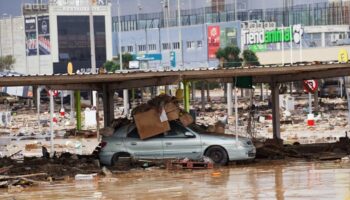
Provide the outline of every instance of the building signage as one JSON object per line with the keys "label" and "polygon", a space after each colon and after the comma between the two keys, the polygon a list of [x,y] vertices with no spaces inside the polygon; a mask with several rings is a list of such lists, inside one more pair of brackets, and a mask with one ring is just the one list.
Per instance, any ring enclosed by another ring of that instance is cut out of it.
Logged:
{"label": "building signage", "polygon": [[303,82],[305,90],[310,93],[315,93],[313,92],[317,91],[318,88],[318,84],[317,80],[304,80]]}
{"label": "building signage", "polygon": [[36,19],[38,19],[38,40],[39,54],[42,55],[50,55],[51,51],[50,35],[49,24],[49,17],[47,16],[40,16]]}
{"label": "building signage", "polygon": [[24,23],[25,21],[25,27],[26,45],[26,55],[29,56],[37,55],[37,39],[36,22],[36,18],[34,17],[28,17],[30,18],[25,18]]}
{"label": "building signage", "polygon": [[220,44],[221,48],[225,48],[227,46],[232,45],[237,46],[237,32],[236,28],[224,28],[226,29],[221,29],[220,40]]}
{"label": "building signage", "polygon": [[147,61],[154,61],[158,60],[158,61],[162,60],[162,54],[143,54],[141,55],[133,55],[134,60]]}
{"label": "building signage", "polygon": [[176,67],[176,55],[175,51],[170,51],[170,66],[174,68]]}
{"label": "building signage", "polygon": [[208,26],[208,58],[211,59],[216,59],[216,53],[217,51],[220,47],[220,27],[218,26]]}
{"label": "building signage", "polygon": [[294,25],[291,27],[281,28],[273,29],[275,30],[270,30],[263,28],[243,29],[242,32],[242,40],[244,45],[269,44],[271,43],[290,42],[291,40],[295,43],[299,45],[301,37],[303,34],[303,30],[301,26],[302,25]]}

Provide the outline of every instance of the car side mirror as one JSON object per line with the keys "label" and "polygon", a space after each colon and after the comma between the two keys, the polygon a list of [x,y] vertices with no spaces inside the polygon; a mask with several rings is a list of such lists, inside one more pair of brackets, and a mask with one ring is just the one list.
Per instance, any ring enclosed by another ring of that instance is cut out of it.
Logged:
{"label": "car side mirror", "polygon": [[185,136],[189,138],[194,138],[195,136],[193,133],[189,132],[185,132]]}

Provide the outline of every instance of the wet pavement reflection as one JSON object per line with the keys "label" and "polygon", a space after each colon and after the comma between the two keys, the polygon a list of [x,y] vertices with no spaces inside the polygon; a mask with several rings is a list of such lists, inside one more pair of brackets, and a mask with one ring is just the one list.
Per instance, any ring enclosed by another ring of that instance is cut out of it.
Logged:
{"label": "wet pavement reflection", "polygon": [[116,174],[111,178],[103,178],[93,181],[73,181],[48,185],[43,185],[27,188],[23,191],[18,193],[10,193],[6,190],[0,190],[0,199],[34,199],[38,200],[45,199],[118,199],[209,199],[275,199],[279,200],[290,199],[313,199],[317,200],[322,199],[343,199],[350,200],[350,162],[293,162],[280,161],[265,163],[231,166],[211,170],[189,171],[170,171],[158,169],[136,170]]}

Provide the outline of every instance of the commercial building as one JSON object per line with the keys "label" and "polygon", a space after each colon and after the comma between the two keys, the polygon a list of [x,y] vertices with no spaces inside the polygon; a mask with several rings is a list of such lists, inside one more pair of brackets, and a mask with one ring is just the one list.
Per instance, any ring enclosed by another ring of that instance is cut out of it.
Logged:
{"label": "commercial building", "polygon": [[23,15],[19,17],[7,17],[0,20],[0,56],[7,55],[13,55],[16,59],[14,71],[25,74],[40,74],[67,73],[67,65],[68,61],[73,61],[74,70],[89,70],[91,66],[90,39],[89,16],[92,15],[94,20],[95,55],[97,67],[101,66],[105,61],[112,58],[112,40],[111,17],[111,4],[107,1],[103,0],[97,1],[91,6],[89,0],[72,1],[59,0],[46,4],[23,4]]}
{"label": "commercial building", "polygon": [[[161,11],[158,7],[154,13],[143,11],[143,4],[137,4],[138,11],[120,16],[121,41],[122,51],[134,54],[140,54],[157,53],[162,55],[162,61],[154,64],[160,67],[171,66],[168,46],[164,45],[168,42],[166,31],[171,32],[170,43],[175,44],[182,43],[181,51],[175,48],[177,67],[186,68],[195,66],[199,67],[206,66],[210,67],[217,66],[217,60],[208,58],[208,27],[213,26],[223,27],[223,32],[230,27],[234,28],[236,44],[243,49],[252,49],[258,52],[262,64],[320,60],[336,60],[340,49],[349,49],[349,15],[350,1],[322,1],[308,3],[300,1],[260,1],[259,8],[250,1],[227,1],[216,5],[213,0],[209,6],[198,7],[191,9],[181,9],[180,13],[173,1],[163,1]],[[242,37],[240,27],[257,29],[262,28],[266,22],[272,22],[274,29],[283,29],[300,24],[302,28],[302,38],[300,43],[280,42],[274,42],[262,45],[258,49],[255,45],[241,45]],[[114,56],[118,55],[118,35],[119,21],[117,15],[113,12],[113,32]],[[194,41],[202,41],[199,49],[193,48]],[[157,29],[160,36],[150,39],[148,32],[152,32],[156,36]],[[250,24],[256,24],[256,27],[250,27]],[[123,10],[123,4],[120,4],[121,10]],[[187,3],[184,8],[189,8]],[[241,25],[237,25],[241,22],[245,22]],[[300,56],[300,48],[303,56]],[[200,28],[203,32],[199,33]],[[219,44],[223,46],[227,44]]]}
{"label": "commercial building", "polygon": [[[127,52],[133,54],[137,60],[143,61],[141,67],[162,69],[172,67],[178,68],[217,67],[218,61],[212,56],[216,49],[230,44],[236,45],[244,49],[252,49],[257,52],[262,64],[320,60],[336,60],[340,49],[350,50],[349,45],[350,1],[336,1],[316,0],[311,3],[307,3],[297,0],[272,1],[234,0],[218,0],[212,1],[200,0],[182,1],[168,0],[128,1],[120,1],[96,0],[90,10],[90,0],[72,1],[59,0],[51,1],[47,4],[23,4],[23,16],[15,17],[3,16],[0,20],[0,55],[14,55],[16,59],[15,71],[26,74],[40,74],[65,73],[68,60],[72,61],[75,69],[90,70],[90,50],[89,17],[91,12],[94,17],[96,62],[98,67],[108,60],[119,55],[119,43],[123,53]],[[244,37],[244,31],[248,28],[259,30],[266,24],[277,30],[284,29],[300,24],[302,28],[302,38],[300,43],[277,42],[243,45]],[[211,30],[217,32],[215,40],[209,40]],[[119,25],[121,30],[119,39]],[[181,7],[180,13],[177,7]]]}

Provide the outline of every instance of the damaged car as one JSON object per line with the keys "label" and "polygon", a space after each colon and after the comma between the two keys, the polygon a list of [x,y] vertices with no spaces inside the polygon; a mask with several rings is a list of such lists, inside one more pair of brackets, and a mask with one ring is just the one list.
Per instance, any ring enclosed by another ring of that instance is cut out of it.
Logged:
{"label": "damaged car", "polygon": [[169,121],[171,129],[168,131],[148,139],[141,140],[136,127],[133,123],[123,126],[116,130],[111,136],[103,137],[100,147],[99,158],[102,165],[115,165],[120,157],[131,157],[136,160],[143,159],[172,159],[187,158],[195,160],[200,158],[206,156],[212,159],[214,163],[224,165],[230,161],[247,160],[251,160],[255,158],[256,149],[252,142],[249,138],[240,137],[236,138],[232,135],[205,133],[200,133],[194,126],[184,127],[179,121]]}

